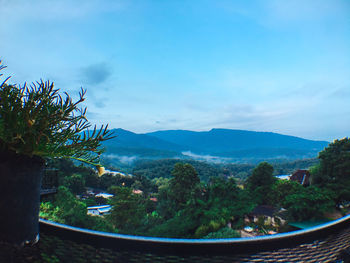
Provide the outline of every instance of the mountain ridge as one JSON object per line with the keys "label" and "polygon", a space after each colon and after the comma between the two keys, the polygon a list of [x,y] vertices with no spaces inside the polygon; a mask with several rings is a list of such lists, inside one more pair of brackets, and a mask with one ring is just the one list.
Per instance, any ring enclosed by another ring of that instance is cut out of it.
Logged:
{"label": "mountain ridge", "polygon": [[299,159],[314,157],[325,147],[329,144],[329,142],[304,139],[299,137],[270,132],[264,132],[215,128],[208,131],[172,130],[167,130],[144,133],[136,133],[119,128],[120,129],[112,129],[117,137],[104,143],[108,153],[125,155],[129,156],[134,155],[143,157],[162,158],[167,158],[171,157],[178,158],[197,158],[192,156],[202,155],[217,156],[223,158],[233,158],[236,160],[244,158],[248,159],[261,158],[276,158]]}
{"label": "mountain ridge", "polygon": [[[209,153],[227,151],[232,151],[259,148],[284,148],[307,149],[311,147],[318,149],[326,145],[330,142],[310,140],[294,136],[284,135],[278,133],[228,129],[219,129],[215,128],[208,131],[197,132],[184,130],[169,130],[152,132],[147,134],[156,137],[160,139],[180,145],[185,145],[188,147],[199,148],[205,153]],[[197,145],[201,143],[201,147]]]}

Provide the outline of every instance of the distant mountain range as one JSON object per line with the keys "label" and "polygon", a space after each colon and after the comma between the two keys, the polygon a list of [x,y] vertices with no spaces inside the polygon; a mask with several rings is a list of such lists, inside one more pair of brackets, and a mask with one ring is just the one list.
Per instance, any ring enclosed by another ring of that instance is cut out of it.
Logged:
{"label": "distant mountain range", "polygon": [[212,161],[224,160],[225,161],[243,162],[267,159],[287,159],[291,160],[316,157],[318,152],[324,149],[330,143],[325,141],[319,141],[309,140],[297,137],[268,132],[258,132],[241,130],[221,129],[213,129],[209,131],[203,131],[199,132],[184,130],[171,130],[159,131],[142,134],[138,134],[122,129],[114,129],[113,132],[117,137],[104,143],[107,150],[106,154],[110,156],[133,156],[139,158],[185,158],[202,159]]}

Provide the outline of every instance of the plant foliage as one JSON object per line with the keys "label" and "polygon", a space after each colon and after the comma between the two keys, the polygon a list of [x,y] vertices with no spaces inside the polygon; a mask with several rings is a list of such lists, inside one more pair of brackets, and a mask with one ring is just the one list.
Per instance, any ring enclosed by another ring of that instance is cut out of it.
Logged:
{"label": "plant foliage", "polygon": [[[74,102],[70,96],[65,92],[63,97],[59,92],[59,89],[55,89],[53,83],[49,81],[41,81],[34,83],[30,86],[25,83],[23,86],[6,84],[9,77],[0,85],[0,151],[12,151],[16,153],[31,156],[35,155],[43,157],[60,158],[71,158],[95,165],[99,165],[99,158],[103,150],[100,142],[113,138],[111,132],[107,129],[109,125],[103,126],[99,129],[95,126],[92,131],[88,131],[91,126],[86,117],[86,108],[80,108],[80,105],[85,99],[86,90],[81,89],[78,100]],[[0,62],[0,70],[5,68]]]}

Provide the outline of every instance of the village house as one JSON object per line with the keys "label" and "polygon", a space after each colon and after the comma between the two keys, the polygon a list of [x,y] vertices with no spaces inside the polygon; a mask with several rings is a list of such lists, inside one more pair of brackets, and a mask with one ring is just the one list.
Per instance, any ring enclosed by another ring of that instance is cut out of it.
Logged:
{"label": "village house", "polygon": [[98,193],[100,194],[96,194],[95,197],[101,197],[107,199],[109,199],[115,196],[113,194],[105,193]]}
{"label": "village house", "polygon": [[87,213],[88,215],[99,216],[103,216],[109,214],[112,207],[109,205],[103,205],[99,206],[95,206],[87,207]]}
{"label": "village house", "polygon": [[300,169],[296,171],[291,175],[276,175],[275,177],[282,180],[289,180],[297,182],[302,185],[305,186],[309,186],[310,184],[310,174],[308,170],[302,169]]}
{"label": "village house", "polygon": [[279,214],[282,211],[268,205],[260,205],[256,207],[255,206],[254,210],[245,217],[245,223],[258,223],[260,219],[263,223],[264,225],[268,225],[274,227],[278,227],[285,224],[286,220],[282,218]]}
{"label": "village house", "polygon": [[291,181],[295,181],[304,186],[309,186],[310,184],[310,174],[308,170],[296,170],[298,171],[294,172],[290,178]]}
{"label": "village house", "polygon": [[137,189],[133,189],[132,192],[134,194],[138,194],[140,195],[144,192],[141,190]]}

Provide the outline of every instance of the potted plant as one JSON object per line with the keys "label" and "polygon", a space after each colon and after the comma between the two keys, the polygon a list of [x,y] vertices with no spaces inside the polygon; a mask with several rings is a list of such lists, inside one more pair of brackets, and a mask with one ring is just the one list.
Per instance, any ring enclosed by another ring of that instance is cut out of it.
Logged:
{"label": "potted plant", "polygon": [[[29,86],[25,84],[23,86],[7,84],[8,78],[0,86],[0,213],[0,241],[21,246],[25,244],[34,243],[38,240],[38,221],[41,180],[45,163],[44,158],[70,158],[101,167],[99,160],[100,155],[103,151],[101,142],[113,137],[106,124],[99,129],[95,128],[89,132],[91,125],[85,117],[86,108],[80,108],[80,104],[84,101],[86,91],[81,89],[78,100],[74,102],[68,94],[60,95],[59,90],[54,88],[54,84],[49,81],[45,82],[41,81]],[[0,62],[0,71],[5,68]]]}

